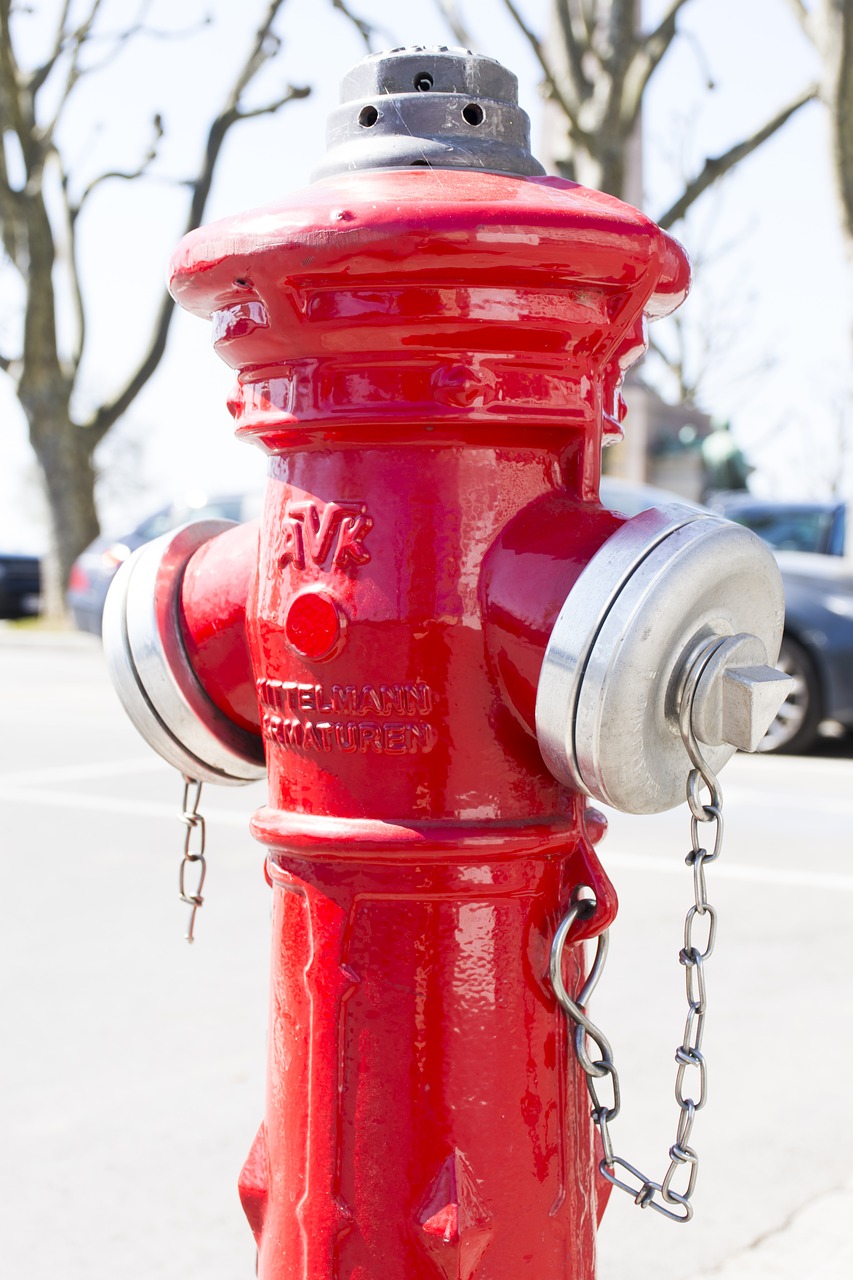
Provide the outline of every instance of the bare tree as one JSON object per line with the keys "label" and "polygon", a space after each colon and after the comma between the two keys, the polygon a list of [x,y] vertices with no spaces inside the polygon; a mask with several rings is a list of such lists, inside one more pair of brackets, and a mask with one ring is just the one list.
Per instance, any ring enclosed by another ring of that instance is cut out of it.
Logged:
{"label": "bare tree", "polygon": [[[174,305],[167,293],[160,300],[145,350],[116,393],[85,416],[75,411],[75,394],[87,340],[85,291],[78,260],[78,228],[93,193],[108,180],[134,181],[145,175],[156,158],[164,127],[160,115],[153,117],[150,147],[134,168],[101,172],[81,187],[57,139],[60,124],[79,83],[120,55],[129,41],[144,32],[149,0],[141,0],[136,20],[112,34],[103,25],[103,0],[63,0],[50,48],[38,65],[24,65],[18,24],[23,14],[11,0],[0,0],[0,228],[3,249],[23,281],[24,305],[19,347],[0,352],[0,368],[12,379],[29,427],[30,439],[43,476],[51,517],[51,548],[45,582],[49,613],[62,612],[62,590],[74,559],[99,530],[94,497],[94,450],[152,377],[164,353]],[[225,137],[234,126],[254,117],[276,112],[288,102],[308,96],[309,88],[290,85],[261,106],[246,106],[246,91],[259,74],[278,54],[283,42],[274,27],[286,0],[266,0],[255,34],[208,129],[203,157],[195,175],[186,184],[189,200],[184,230],[195,228],[202,218]],[[62,344],[57,332],[57,290],[62,287],[72,300],[75,315],[74,338]]]}
{"label": "bare tree", "polygon": [[818,95],[828,111],[833,167],[840,209],[840,222],[848,258],[853,266],[853,2],[849,0],[816,0],[808,6],[801,0],[788,0],[789,5],[818,54],[822,68]]}
{"label": "bare tree", "polygon": [[[539,62],[545,99],[560,121],[559,140],[549,164],[562,176],[621,197],[626,197],[626,158],[640,118],[645,89],[678,35],[678,16],[686,6],[703,0],[670,0],[660,21],[651,29],[643,31],[638,20],[639,0],[551,0],[548,32],[534,32],[519,0],[500,0]],[[771,114],[759,128],[718,156],[708,156],[669,208],[655,217],[664,228],[670,228],[710,186],[779,130],[797,110],[817,95],[818,85],[808,85]],[[458,0],[436,0],[458,40],[471,43]],[[831,8],[835,0],[821,0]],[[802,0],[791,0],[803,10]]]}

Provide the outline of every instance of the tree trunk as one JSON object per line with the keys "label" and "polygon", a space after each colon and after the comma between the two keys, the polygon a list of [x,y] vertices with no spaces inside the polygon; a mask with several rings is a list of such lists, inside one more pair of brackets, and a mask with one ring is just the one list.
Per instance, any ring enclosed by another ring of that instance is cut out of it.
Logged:
{"label": "tree trunk", "polygon": [[853,274],[853,2],[849,0],[821,0],[808,8],[799,0],[790,0],[805,32],[812,42],[821,62],[820,97],[828,111],[832,165],[842,242],[851,274]]}
{"label": "tree trunk", "polygon": [[[587,81],[582,69],[572,65],[573,59],[567,44],[564,24],[570,21],[569,11],[578,6],[551,0],[547,36],[542,48],[547,52],[547,63],[560,87],[560,95],[547,95],[543,111],[541,160],[548,171],[591,188],[624,198],[629,185],[632,196],[636,196],[637,182],[629,182],[626,173],[626,150],[631,134],[639,134],[639,118],[632,124],[618,107],[623,89],[621,82],[603,62],[597,66],[596,73]],[[609,0],[599,0],[589,34],[591,53],[596,39],[592,30],[608,30],[615,39],[614,47],[609,49],[620,69],[627,65],[629,54],[639,40],[640,0],[623,0],[616,6]],[[574,101],[578,128],[568,119],[564,103]]]}
{"label": "tree trunk", "polygon": [[43,612],[49,619],[58,620],[65,616],[65,593],[74,559],[100,532],[94,498],[93,448],[85,438],[85,432],[71,420],[66,405],[43,405],[37,417],[31,414],[29,405],[25,406],[29,420],[31,439],[44,479],[51,520],[49,551],[43,563]]}

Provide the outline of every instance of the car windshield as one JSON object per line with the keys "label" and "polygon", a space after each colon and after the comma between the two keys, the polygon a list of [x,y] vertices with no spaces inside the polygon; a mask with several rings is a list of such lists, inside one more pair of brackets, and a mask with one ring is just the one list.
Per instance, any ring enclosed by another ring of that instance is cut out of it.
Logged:
{"label": "car windshield", "polygon": [[138,527],[137,532],[142,539],[149,540],[155,538],[186,522],[216,518],[240,521],[243,517],[243,499],[239,496],[219,499],[213,499],[204,506],[186,507],[174,506],[156,513]]}
{"label": "car windshield", "polygon": [[788,509],[781,508],[767,511],[749,510],[741,512],[732,510],[726,513],[729,518],[748,527],[776,549],[820,553],[826,552],[832,521],[832,512],[825,509]]}

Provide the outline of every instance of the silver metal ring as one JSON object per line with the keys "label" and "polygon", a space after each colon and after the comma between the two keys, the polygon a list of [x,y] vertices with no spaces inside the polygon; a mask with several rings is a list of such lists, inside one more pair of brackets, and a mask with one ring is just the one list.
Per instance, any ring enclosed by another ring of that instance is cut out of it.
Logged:
{"label": "silver metal ring", "polygon": [[535,711],[538,742],[545,763],[557,779],[567,785],[590,794],[581,774],[575,747],[575,727],[577,704],[589,657],[612,605],[627,580],[654,548],[676,530],[701,517],[699,513],[676,504],[647,510],[627,522],[602,546],[579,577],[559,613],[549,640],[540,674]]}
{"label": "silver metal ring", "polygon": [[[150,542],[135,552],[122,566],[108,592],[103,621],[104,650],[114,686],[133,724],[156,752],[185,775],[205,781],[240,786],[266,776],[261,737],[240,728],[213,703],[197,679],[183,644],[178,609],[184,567],[196,550],[213,537],[235,526],[230,520],[195,521]],[[163,576],[164,565],[172,571]]]}

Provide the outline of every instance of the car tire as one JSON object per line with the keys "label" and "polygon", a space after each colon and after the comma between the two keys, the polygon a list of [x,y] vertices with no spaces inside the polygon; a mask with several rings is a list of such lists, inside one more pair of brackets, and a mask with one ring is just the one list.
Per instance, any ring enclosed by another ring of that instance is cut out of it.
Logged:
{"label": "car tire", "polygon": [[758,748],[761,753],[804,753],[814,744],[822,717],[820,684],[814,661],[801,643],[786,635],[782,641],[777,668],[793,678],[794,686]]}

